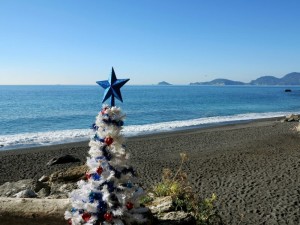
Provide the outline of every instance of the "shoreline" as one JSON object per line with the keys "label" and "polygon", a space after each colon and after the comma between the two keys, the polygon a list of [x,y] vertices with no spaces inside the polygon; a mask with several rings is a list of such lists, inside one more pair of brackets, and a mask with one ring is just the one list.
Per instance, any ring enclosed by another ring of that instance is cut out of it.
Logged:
{"label": "shoreline", "polygon": [[[226,224],[300,224],[300,213],[299,209],[300,201],[300,135],[291,129],[299,123],[291,122],[281,123],[279,118],[269,118],[245,123],[233,124],[214,127],[159,133],[148,135],[127,138],[126,148],[130,155],[130,163],[136,170],[139,176],[139,184],[146,189],[150,189],[155,183],[160,182],[163,168],[169,168],[174,172],[180,164],[180,152],[186,152],[189,158],[188,163],[183,166],[183,170],[188,174],[189,184],[197,194],[204,198],[210,197],[213,192],[217,195],[216,205],[223,219]],[[38,179],[43,175],[48,175],[58,170],[84,164],[89,150],[88,141],[25,149],[9,150],[0,152],[0,184],[5,182],[31,178]],[[63,154],[70,154],[79,158],[81,162],[61,164],[50,166],[45,165],[49,160]]]}
{"label": "shoreline", "polygon": [[[197,130],[202,130],[218,128],[226,126],[233,126],[241,124],[245,124],[259,122],[278,120],[284,119],[284,115],[280,117],[261,118],[257,119],[241,120],[225,122],[221,122],[208,124],[204,124],[191,126],[176,128],[171,130],[155,131],[142,133],[134,135],[126,136],[124,137],[127,139],[146,137],[154,135],[162,135],[170,133],[176,133],[187,132]],[[2,150],[0,146],[0,155],[2,153],[1,152],[22,150],[26,151],[31,149],[48,147],[55,146],[72,144],[89,142],[90,140],[88,137],[87,140],[83,140],[79,141],[76,140],[72,141],[58,142],[54,142],[51,144],[38,145],[13,148],[14,147],[6,149],[5,150],[5,146]]]}

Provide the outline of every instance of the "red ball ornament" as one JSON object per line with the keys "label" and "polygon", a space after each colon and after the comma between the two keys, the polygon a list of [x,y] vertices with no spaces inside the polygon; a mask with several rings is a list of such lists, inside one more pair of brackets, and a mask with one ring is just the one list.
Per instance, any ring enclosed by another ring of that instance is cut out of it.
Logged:
{"label": "red ball ornament", "polygon": [[85,222],[89,222],[87,221],[91,218],[91,214],[86,212],[82,214],[82,218]]}
{"label": "red ball ornament", "polygon": [[86,173],[85,176],[87,180],[90,179],[91,175],[92,174]]}
{"label": "red ball ornament", "polygon": [[101,113],[102,115],[106,113],[106,110],[109,108],[107,107],[106,107],[102,109]]}
{"label": "red ball ornament", "polygon": [[108,146],[112,144],[113,142],[113,138],[112,138],[109,136],[107,136],[104,140],[104,141]]}
{"label": "red ball ornament", "polygon": [[68,224],[68,225],[72,225],[72,223],[71,219],[69,219],[67,220]]}
{"label": "red ball ornament", "polygon": [[101,175],[103,171],[103,168],[102,167],[98,167],[96,171],[99,175]]}
{"label": "red ball ornament", "polygon": [[111,213],[109,212],[108,212],[104,214],[104,219],[109,222],[111,221],[113,217]]}
{"label": "red ball ornament", "polygon": [[134,205],[132,204],[134,203],[128,202],[127,201],[126,207],[128,210],[132,209]]}

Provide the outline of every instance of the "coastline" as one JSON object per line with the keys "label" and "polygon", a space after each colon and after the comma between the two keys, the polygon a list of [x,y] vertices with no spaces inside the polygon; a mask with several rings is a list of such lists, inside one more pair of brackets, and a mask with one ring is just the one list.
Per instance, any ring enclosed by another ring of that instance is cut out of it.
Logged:
{"label": "coastline", "polygon": [[[138,171],[140,184],[147,189],[160,180],[163,168],[167,167],[174,170],[178,167],[180,159],[179,152],[186,152],[190,159],[183,171],[187,172],[190,184],[198,195],[204,198],[214,193],[218,196],[217,206],[224,221],[228,224],[300,224],[300,213],[298,209],[300,204],[300,153],[299,149],[300,135],[290,129],[299,123],[279,123],[280,118],[268,118],[234,124],[159,133],[127,138],[127,150],[130,154],[130,164]],[[0,184],[9,181],[15,181],[28,178],[39,178],[44,174],[48,175],[55,171],[77,165],[85,164],[88,148],[88,141],[81,142],[14,150],[0,151]],[[81,159],[81,162],[56,165],[50,167],[46,165],[49,160],[63,154],[70,154]]]}
{"label": "coastline", "polygon": [[[35,132],[31,133],[24,133],[9,135],[0,136],[0,152],[2,151],[22,149],[29,149],[39,147],[43,147],[60,145],[65,144],[82,142],[89,141],[90,137],[93,136],[93,132],[90,128],[88,129],[58,130],[58,131]],[[123,131],[123,135],[127,138],[146,136],[154,134],[161,134],[185,131],[189,130],[200,129],[204,129],[224,126],[225,125],[243,124],[256,121],[279,120],[285,117],[283,115],[279,116],[272,116],[270,117],[254,118],[241,118],[237,120],[232,120],[217,122],[206,122],[198,124],[194,124],[190,121],[202,120],[203,118],[189,120],[183,121],[174,121],[158,123],[143,125],[137,125],[136,131],[132,131],[132,126],[125,126]],[[179,122],[181,125],[177,126]],[[174,123],[176,124],[174,127]],[[143,127],[142,129],[139,127]]]}

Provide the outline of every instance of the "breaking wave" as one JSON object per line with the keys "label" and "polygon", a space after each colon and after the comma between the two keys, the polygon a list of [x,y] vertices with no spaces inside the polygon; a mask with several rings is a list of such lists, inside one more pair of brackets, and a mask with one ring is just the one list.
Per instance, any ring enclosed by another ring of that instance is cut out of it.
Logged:
{"label": "breaking wave", "polygon": [[[278,117],[286,115],[291,114],[291,112],[273,112],[271,113],[254,113],[242,114],[227,116],[221,116],[209,117],[187,120],[165,122],[142,125],[129,125],[124,127],[123,131],[126,136],[134,136],[159,132],[169,131],[181,129],[185,129],[190,127],[201,126],[225,123],[232,123],[245,121],[257,119],[270,118]],[[58,144],[65,143],[84,141],[88,140],[93,135],[93,131],[89,129],[73,129],[71,130],[64,130],[44,132],[28,133],[17,134],[11,135],[4,135],[0,136],[0,150],[14,149]]]}

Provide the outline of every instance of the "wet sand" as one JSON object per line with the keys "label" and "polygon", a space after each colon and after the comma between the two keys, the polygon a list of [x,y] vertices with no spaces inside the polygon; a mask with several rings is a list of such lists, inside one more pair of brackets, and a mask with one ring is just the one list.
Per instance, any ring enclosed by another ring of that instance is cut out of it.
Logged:
{"label": "wet sand", "polygon": [[[148,188],[160,180],[162,169],[167,167],[174,170],[178,167],[180,160],[179,153],[186,152],[190,159],[184,169],[188,174],[190,183],[196,192],[203,197],[209,197],[213,192],[218,196],[217,205],[225,224],[300,224],[300,135],[291,129],[298,123],[281,123],[278,118],[255,121],[241,124],[229,125],[199,129],[195,129],[127,138],[127,149],[131,156],[131,164],[137,171],[139,175],[139,181],[144,188]],[[4,151],[0,152],[0,184],[9,181],[15,181],[28,178],[38,178],[63,168],[84,164],[89,147],[87,141],[53,146]],[[46,163],[52,158],[64,154],[70,154],[81,159],[81,162],[47,166]]]}

